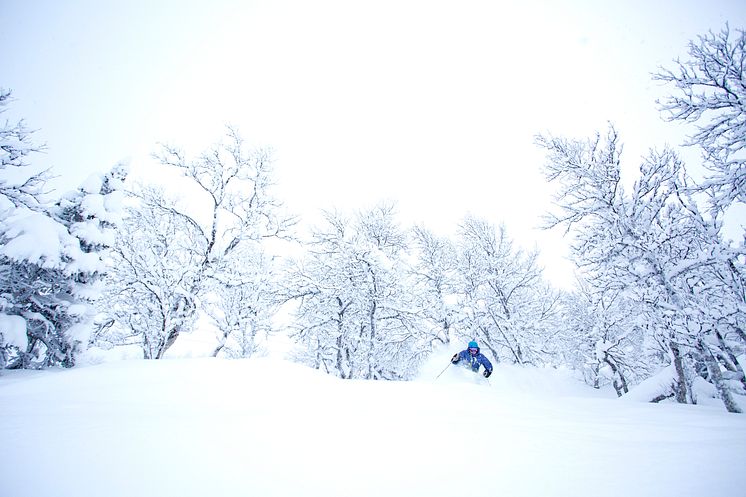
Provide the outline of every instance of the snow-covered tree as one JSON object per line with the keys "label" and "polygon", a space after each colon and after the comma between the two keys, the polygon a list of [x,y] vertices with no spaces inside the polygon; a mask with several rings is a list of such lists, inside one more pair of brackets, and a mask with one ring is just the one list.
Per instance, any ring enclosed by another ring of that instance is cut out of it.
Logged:
{"label": "snow-covered tree", "polygon": [[272,260],[261,250],[250,250],[252,247],[244,247],[244,252],[241,257],[235,259],[236,264],[232,271],[226,271],[212,287],[212,294],[205,298],[205,312],[211,318],[217,329],[217,345],[212,354],[215,357],[222,355],[233,358],[251,357],[259,350],[259,338],[268,336],[272,332],[271,319],[278,309],[278,299],[276,291],[278,284],[274,277]]}
{"label": "snow-covered tree", "polygon": [[7,316],[20,316],[25,322],[24,336],[19,337],[18,331],[12,333],[16,337],[3,345],[16,346],[7,350],[9,368],[34,368],[60,364],[68,367],[74,365],[74,346],[67,333],[76,324],[78,314],[82,309],[75,300],[73,292],[75,286],[73,275],[82,269],[78,264],[79,259],[84,259],[77,240],[68,233],[65,227],[48,215],[23,208],[18,208],[2,222],[0,238],[0,278],[3,312]]}
{"label": "snow-covered tree", "polygon": [[467,218],[461,224],[458,237],[459,262],[458,267],[460,305],[465,316],[460,328],[462,338],[476,338],[497,360],[505,360],[520,364],[541,364],[547,362],[554,353],[551,341],[553,324],[557,311],[558,295],[543,282],[541,270],[537,263],[537,252],[528,252],[516,247],[503,226],[498,229],[486,221],[474,218]]}
{"label": "snow-covered tree", "polygon": [[139,204],[127,208],[109,273],[105,306],[101,309],[116,321],[117,326],[109,327],[106,335],[98,339],[107,339],[116,344],[133,341],[142,345],[144,359],[160,359],[168,348],[173,344],[181,329],[189,329],[196,317],[197,300],[194,292],[200,277],[199,270],[203,261],[202,254],[194,248],[199,246],[200,235],[196,227],[185,218],[164,208],[172,202],[159,188],[143,188],[138,195]]}
{"label": "snow-covered tree", "polygon": [[628,393],[630,386],[648,377],[655,363],[654,352],[646,347],[644,332],[635,316],[637,306],[620,291],[593,287],[592,283],[579,281],[576,290],[563,295],[561,302],[562,319],[560,321],[557,340],[562,342],[561,348],[566,364],[576,370],[581,371],[586,382],[596,388],[611,383],[619,396]]}
{"label": "snow-covered tree", "polygon": [[55,216],[69,228],[70,232],[80,240],[82,250],[87,253],[94,253],[111,247],[114,243],[117,225],[121,222],[123,203],[126,194],[124,190],[124,182],[128,173],[128,166],[124,164],[117,164],[110,172],[104,175],[95,174],[90,176],[80,188],[65,195],[55,204]]}
{"label": "snow-covered tree", "polygon": [[408,267],[404,259],[406,244],[405,233],[396,225],[392,206],[380,206],[369,211],[359,213],[353,222],[338,214],[327,213],[325,227],[314,230],[307,257],[295,262],[288,272],[286,298],[297,301],[294,339],[305,348],[303,361],[342,378],[403,379],[411,377],[426,354],[430,350],[420,314],[408,280]]}
{"label": "snow-covered tree", "polygon": [[[5,223],[17,208],[41,210],[39,198],[44,181],[44,173],[25,173],[28,168],[27,156],[42,149],[33,143],[23,121],[12,123],[6,121],[0,124],[0,222],[5,230]],[[19,297],[12,285],[15,262],[4,256],[0,265],[0,281],[3,287],[0,296],[0,368],[4,368],[11,354],[16,355],[17,350],[25,350],[28,346],[26,320],[20,315],[22,311],[19,306]],[[11,92],[0,88],[0,115],[4,114],[11,100]]]}
{"label": "snow-covered tree", "polygon": [[707,259],[720,262],[702,266],[702,279],[693,290],[702,301],[700,316],[710,330],[706,340],[698,342],[696,346],[702,355],[698,362],[709,366],[698,370],[719,386],[719,391],[728,383],[741,392],[746,386],[742,368],[736,359],[737,352],[743,348],[746,337],[743,332],[744,300],[744,238],[725,245],[720,239],[724,215],[734,203],[743,204],[746,200],[746,31],[739,29],[732,31],[727,25],[717,33],[710,32],[689,43],[689,58],[683,61],[677,60],[677,70],[661,69],[653,78],[674,85],[675,93],[658,103],[667,120],[694,123],[698,129],[688,140],[687,145],[699,147],[703,153],[703,165],[710,171],[705,180],[693,190],[707,193],[711,209],[709,214],[715,220],[701,221],[702,215],[695,211],[692,219],[710,239],[710,245],[714,247]]}
{"label": "snow-covered tree", "polygon": [[[259,279],[250,283],[255,291],[272,292],[263,285],[264,277],[256,264],[263,263],[264,257],[246,258],[247,253],[261,254],[264,239],[288,236],[293,220],[280,214],[280,204],[271,196],[272,172],[270,156],[266,150],[248,150],[237,132],[230,128],[225,139],[195,159],[187,159],[179,149],[165,146],[157,156],[160,162],[179,173],[181,198],[171,198],[158,188],[150,187],[134,193],[138,200],[131,209],[121,241],[112,287],[118,325],[125,328],[110,331],[125,338],[134,335],[142,342],[145,358],[161,358],[182,332],[189,331],[203,304],[209,303],[212,316],[219,316],[215,308],[223,303],[236,305],[234,296],[224,300],[215,297],[224,294],[235,268],[244,266],[244,275],[254,275]],[[230,335],[236,329],[232,318],[219,324],[230,328],[221,331]],[[221,311],[224,318],[235,311],[227,308]],[[257,312],[270,312],[266,307],[260,307]]]}
{"label": "snow-covered tree", "polygon": [[[586,277],[599,288],[624,291],[645,307],[648,328],[656,341],[665,345],[678,379],[669,392],[680,402],[697,402],[692,387],[695,371],[690,358],[697,358],[707,366],[708,376],[729,411],[739,410],[731,397],[732,389],[721,374],[718,358],[735,354],[743,345],[737,331],[744,312],[740,263],[744,254],[725,245],[720,238],[718,221],[704,218],[691,196],[681,161],[669,148],[659,152],[653,151],[644,159],[632,191],[628,195],[621,185],[621,149],[616,131],[612,128],[604,139],[581,141],[541,136],[537,142],[548,150],[547,178],[558,183],[557,208],[548,218],[548,226],[563,226],[574,232],[573,255]],[[733,376],[743,378],[743,372],[737,364],[728,364],[736,370]],[[716,336],[725,334],[729,337],[720,342]]]}
{"label": "snow-covered tree", "polygon": [[[53,205],[46,201],[41,193],[47,179],[44,173],[26,172],[29,154],[41,148],[34,146],[24,125],[20,122],[13,125],[6,123],[0,130],[0,142],[2,166],[0,184],[0,312],[4,329],[0,330],[0,346],[3,366],[14,368],[28,368],[54,365],[73,366],[78,353],[87,346],[91,330],[93,313],[91,305],[98,295],[97,281],[104,272],[105,250],[113,238],[111,231],[117,215],[118,199],[115,190],[123,179],[115,169],[104,183],[92,181],[76,193]],[[8,92],[0,92],[0,107],[7,105]]]}
{"label": "snow-covered tree", "polygon": [[689,145],[701,147],[704,155],[704,164],[711,173],[701,187],[710,193],[716,211],[723,211],[733,202],[746,202],[746,31],[738,29],[733,32],[727,27],[716,33],[710,32],[689,43],[689,58],[683,61],[676,60],[677,70],[661,69],[653,78],[674,85],[676,92],[658,103],[668,120],[696,123],[698,128],[688,141]]}
{"label": "snow-covered tree", "polygon": [[412,269],[413,282],[418,290],[413,294],[421,299],[417,306],[422,312],[425,319],[432,327],[432,340],[439,343],[448,344],[454,332],[454,328],[463,318],[457,304],[457,255],[456,248],[450,240],[444,237],[439,237],[424,227],[418,225],[412,231],[414,258]]}
{"label": "snow-covered tree", "polygon": [[82,252],[89,261],[90,267],[87,271],[80,271],[74,275],[73,295],[80,304],[78,320],[75,330],[77,349],[85,348],[93,341],[97,327],[95,321],[97,312],[96,303],[101,296],[112,248],[115,244],[117,230],[122,221],[124,193],[124,182],[129,171],[126,164],[117,164],[106,175],[94,174],[89,177],[80,188],[65,195],[54,205],[52,213],[79,242]]}
{"label": "snow-covered tree", "polygon": [[[44,211],[44,206],[41,200],[44,186],[49,178],[47,171],[34,171],[29,162],[29,155],[43,151],[44,147],[34,143],[31,138],[32,132],[26,126],[24,120],[15,123],[5,122],[0,124],[0,190],[0,215],[5,217],[13,207],[24,207],[33,211]],[[11,92],[0,88],[0,115],[6,112],[8,106],[12,100]]]}

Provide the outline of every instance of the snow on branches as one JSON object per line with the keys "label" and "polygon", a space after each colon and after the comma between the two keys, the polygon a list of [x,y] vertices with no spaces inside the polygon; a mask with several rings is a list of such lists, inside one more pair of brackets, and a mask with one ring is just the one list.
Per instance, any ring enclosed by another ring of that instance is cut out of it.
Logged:
{"label": "snow on branches", "polygon": [[712,173],[701,186],[712,194],[713,207],[720,212],[734,201],[746,202],[746,31],[738,29],[733,32],[727,26],[717,33],[710,32],[689,43],[689,58],[683,61],[676,60],[677,70],[661,68],[652,78],[673,85],[675,93],[658,102],[661,110],[668,121],[683,121],[697,124],[697,131],[690,137],[688,145],[701,147],[705,165]]}
{"label": "snow on branches", "polygon": [[[113,240],[114,223],[118,220],[119,196],[118,191],[127,172],[120,165],[107,175],[87,182],[88,186],[71,193],[55,204],[43,200],[42,193],[46,178],[45,173],[27,173],[29,155],[42,149],[32,143],[24,125],[20,123],[0,126],[0,142],[2,166],[0,171],[0,314],[0,345],[3,366],[11,368],[29,368],[53,365],[73,366],[77,356],[88,344],[94,313],[92,303],[99,295],[98,283],[106,268],[104,261],[107,251]],[[7,104],[9,93],[0,91],[0,107]],[[25,340],[18,338],[21,327],[26,335]]]}
{"label": "snow on branches", "polygon": [[605,140],[582,141],[540,137],[537,142],[547,150],[547,179],[558,182],[557,207],[550,219],[550,225],[563,226],[574,231],[573,256],[598,292],[621,291],[639,301],[648,320],[648,328],[666,347],[678,374],[676,394],[679,401],[696,401],[691,390],[694,363],[701,361],[729,411],[738,409],[731,399],[730,390],[720,377],[720,364],[743,378],[743,371],[733,358],[744,343],[735,349],[727,343],[742,336],[744,310],[741,253],[721,242],[718,222],[701,215],[688,185],[682,164],[673,150],[651,151],[641,164],[638,178],[630,192],[626,193],[620,183],[621,146],[612,127]]}

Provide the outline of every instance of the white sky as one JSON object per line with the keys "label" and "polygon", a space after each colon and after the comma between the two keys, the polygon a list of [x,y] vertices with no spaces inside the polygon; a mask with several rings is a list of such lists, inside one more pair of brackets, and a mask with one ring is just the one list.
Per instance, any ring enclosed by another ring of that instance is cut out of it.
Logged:
{"label": "white sky", "polygon": [[275,149],[278,195],[293,212],[309,217],[322,208],[359,209],[383,200],[397,201],[402,223],[420,222],[447,235],[467,213],[507,226],[509,234],[528,247],[537,242],[543,250],[547,275],[560,285],[568,281],[571,267],[560,260],[564,247],[560,234],[535,230],[551,198],[540,172],[544,154],[532,144],[534,135],[541,132],[585,137],[613,121],[622,135],[630,168],[649,147],[682,141],[683,128],[662,122],[653,102],[663,91],[649,76],[656,67],[684,54],[687,41],[711,29],[745,27],[746,3],[739,1],[578,1],[574,2],[508,1],[319,1],[189,2],[137,0],[125,2],[0,0],[1,87],[13,89],[16,102],[6,117],[24,117],[49,151],[37,161],[60,176],[54,185],[63,190],[76,187],[92,173],[107,170],[117,161],[129,158],[136,172],[148,170],[156,142],[170,142],[196,153],[220,138],[225,123],[235,124],[248,142]]}

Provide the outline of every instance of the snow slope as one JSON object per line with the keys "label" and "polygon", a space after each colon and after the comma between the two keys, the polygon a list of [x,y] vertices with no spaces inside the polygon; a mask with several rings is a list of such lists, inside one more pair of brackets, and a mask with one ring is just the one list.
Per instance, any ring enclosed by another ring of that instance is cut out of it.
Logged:
{"label": "snow slope", "polygon": [[726,413],[722,407],[624,402],[589,389],[556,372],[498,366],[489,384],[462,370],[450,368],[436,382],[426,368],[426,378],[415,382],[344,381],[280,360],[177,359],[158,361],[131,360],[45,373],[5,372],[0,377],[0,495],[17,497],[216,496],[454,496],[459,495],[559,497],[672,496],[746,495],[743,466],[746,453],[746,416]]}

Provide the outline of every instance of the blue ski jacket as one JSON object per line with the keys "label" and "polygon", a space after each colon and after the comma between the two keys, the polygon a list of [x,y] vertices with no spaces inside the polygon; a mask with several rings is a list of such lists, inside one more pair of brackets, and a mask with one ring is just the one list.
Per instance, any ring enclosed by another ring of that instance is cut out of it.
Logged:
{"label": "blue ski jacket", "polygon": [[468,349],[461,351],[458,355],[458,359],[456,363],[460,363],[463,361],[465,361],[464,365],[469,367],[475,372],[479,371],[480,363],[487,371],[492,371],[493,367],[490,361],[477,349],[477,353],[472,356]]}

